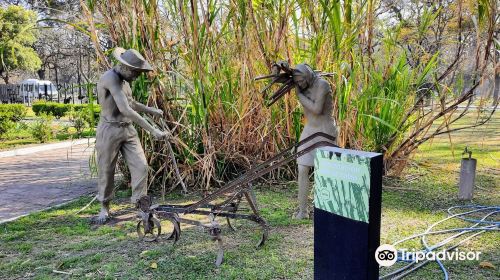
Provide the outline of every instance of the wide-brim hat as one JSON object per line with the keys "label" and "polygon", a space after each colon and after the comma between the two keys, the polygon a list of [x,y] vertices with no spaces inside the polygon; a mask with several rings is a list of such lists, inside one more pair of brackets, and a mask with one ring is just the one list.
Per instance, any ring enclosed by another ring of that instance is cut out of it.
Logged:
{"label": "wide-brim hat", "polygon": [[113,52],[113,56],[120,62],[125,65],[136,70],[145,72],[154,70],[151,66],[139,52],[133,49],[126,50],[120,47],[116,47]]}

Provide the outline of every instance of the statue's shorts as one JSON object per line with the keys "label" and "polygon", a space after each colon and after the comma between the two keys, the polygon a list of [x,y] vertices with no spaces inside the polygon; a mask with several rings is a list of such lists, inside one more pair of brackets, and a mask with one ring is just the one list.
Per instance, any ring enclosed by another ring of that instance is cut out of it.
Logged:
{"label": "statue's shorts", "polygon": [[96,136],[97,166],[98,164],[98,195],[97,199],[102,202],[106,202],[110,200],[114,197],[114,182],[115,168],[119,152],[122,156],[126,161],[131,175],[132,194],[131,201],[134,205],[140,197],[147,195],[148,165],[140,142],[136,131],[132,124],[128,122],[107,122],[101,121],[97,127]]}

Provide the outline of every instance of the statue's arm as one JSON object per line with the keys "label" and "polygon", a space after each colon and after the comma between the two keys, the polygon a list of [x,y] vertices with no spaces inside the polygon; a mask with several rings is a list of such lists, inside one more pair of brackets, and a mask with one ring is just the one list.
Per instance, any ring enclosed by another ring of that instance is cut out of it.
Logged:
{"label": "statue's arm", "polygon": [[131,101],[131,106],[134,110],[152,115],[159,116],[159,117],[163,116],[163,112],[162,110],[151,107],[146,106],[141,103],[134,100]]}
{"label": "statue's arm", "polygon": [[110,83],[113,85],[108,86],[108,90],[109,90],[120,112],[125,116],[131,119],[135,123],[155,136],[161,134],[161,131],[155,128],[151,125],[135,111],[130,106],[125,93],[123,91],[119,83]]}
{"label": "statue's arm", "polygon": [[320,87],[319,92],[314,96],[316,97],[314,100],[309,98],[300,91],[297,91],[299,100],[303,107],[316,114],[320,114],[323,108],[323,107],[327,94],[330,94],[331,91],[329,85],[324,86]]}

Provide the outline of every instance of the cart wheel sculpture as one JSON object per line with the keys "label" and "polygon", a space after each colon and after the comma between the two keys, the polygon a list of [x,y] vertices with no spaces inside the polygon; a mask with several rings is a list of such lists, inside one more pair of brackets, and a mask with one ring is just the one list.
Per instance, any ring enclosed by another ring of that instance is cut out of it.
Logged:
{"label": "cart wheel sculpture", "polygon": [[269,232],[269,227],[266,221],[263,219],[259,217],[257,223],[261,226],[262,230],[262,234],[261,238],[258,243],[257,242],[256,248],[259,248],[263,246],[268,238]]}
{"label": "cart wheel sculpture", "polygon": [[[261,217],[253,190],[251,182],[266,174],[319,147],[332,146],[331,142],[335,141],[335,137],[319,132],[302,140],[298,143],[282,151],[268,160],[253,167],[244,174],[230,182],[220,189],[198,201],[187,205],[171,204],[153,205],[150,197],[142,197],[137,204],[140,220],[137,225],[137,232],[140,239],[149,242],[158,240],[161,233],[160,219],[167,220],[172,223],[173,229],[168,231],[165,236],[167,240],[173,240],[174,244],[179,240],[181,232],[180,224],[188,224],[202,228],[210,235],[212,240],[217,242],[218,250],[215,265],[220,266],[224,260],[224,246],[221,226],[216,218],[226,218],[228,227],[232,230],[243,230],[254,228],[245,224],[237,225],[238,221],[244,221],[244,223],[255,223],[262,230],[260,239],[256,247],[258,248],[264,245],[269,235],[269,224]],[[297,148],[318,137],[326,138],[331,141],[319,141],[298,152]],[[208,216],[209,224],[195,219],[185,218],[190,215],[197,215]],[[212,202],[224,197],[224,202],[214,203]]]}
{"label": "cart wheel sculpture", "polygon": [[215,263],[216,267],[218,267],[222,264],[224,257],[224,250],[221,232],[220,224],[215,220],[215,216],[212,214],[209,215],[210,223],[208,226],[208,232],[209,234],[212,238],[212,240],[217,242],[219,248],[218,249],[217,257]]}
{"label": "cart wheel sculpture", "polygon": [[173,227],[172,231],[169,236],[168,234],[167,240],[174,240],[174,244],[179,240],[181,232],[180,225],[180,223],[178,219],[178,215],[177,214],[173,214],[171,215],[167,214],[165,215],[161,215],[161,217],[167,220],[172,223]]}
{"label": "cart wheel sculpture", "polygon": [[136,228],[139,239],[148,242],[152,242],[157,240],[161,234],[161,224],[159,219],[151,215],[147,221],[147,224],[142,220],[139,221]]}
{"label": "cart wheel sculpture", "polygon": [[[226,221],[229,228],[232,232],[236,232],[238,230],[238,226],[235,226],[234,222],[231,222],[231,220],[235,221],[234,220],[236,219],[232,219],[230,217],[226,217]],[[232,209],[232,210],[228,212],[231,213],[236,214],[239,208],[240,200],[239,200],[236,202],[231,203]]]}

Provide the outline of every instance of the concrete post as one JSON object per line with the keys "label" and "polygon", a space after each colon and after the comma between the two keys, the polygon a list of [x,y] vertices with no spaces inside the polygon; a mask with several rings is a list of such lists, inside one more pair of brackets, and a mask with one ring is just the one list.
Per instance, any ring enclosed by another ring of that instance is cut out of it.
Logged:
{"label": "concrete post", "polygon": [[475,182],[477,160],[472,158],[463,158],[461,161],[460,182],[459,183],[459,193],[458,197],[462,200],[468,200],[472,199],[473,195],[473,190]]}

